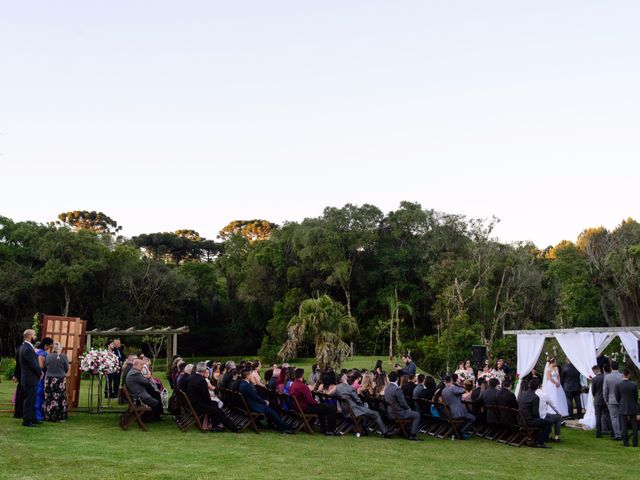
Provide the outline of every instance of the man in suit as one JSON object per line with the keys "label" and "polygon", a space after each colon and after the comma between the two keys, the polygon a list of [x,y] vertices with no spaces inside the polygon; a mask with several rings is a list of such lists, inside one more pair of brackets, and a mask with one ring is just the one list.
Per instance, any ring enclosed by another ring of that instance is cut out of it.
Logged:
{"label": "man in suit", "polygon": [[485,407],[486,415],[486,423],[490,425],[495,425],[498,421],[498,416],[496,415],[496,411],[498,391],[497,388],[500,383],[497,378],[491,378],[488,383],[488,388],[482,392],[480,396],[480,400]]}
{"label": "man in suit", "polygon": [[519,405],[520,412],[527,425],[539,429],[536,433],[535,442],[537,448],[552,448],[544,444],[544,441],[549,435],[551,428],[551,423],[540,418],[540,398],[536,393],[540,385],[538,379],[531,379],[529,389],[522,393]]}
{"label": "man in suit", "polygon": [[335,435],[337,410],[335,405],[331,405],[324,403],[318,403],[312,396],[309,387],[303,382],[304,376],[304,369],[298,367],[295,371],[295,379],[291,384],[289,391],[289,395],[297,400],[303,412],[310,413],[318,415],[321,430],[325,435],[330,436]]}
{"label": "man in suit", "polygon": [[282,420],[279,414],[274,409],[270,407],[269,402],[261,397],[256,390],[254,386],[247,379],[251,373],[251,369],[244,369],[241,373],[241,380],[239,384],[239,392],[244,398],[250,410],[257,413],[263,414],[274,427],[282,433],[292,434],[293,432]]}
{"label": "man in suit", "polygon": [[398,370],[398,376],[400,377],[404,375],[411,376],[415,376],[417,369],[416,364],[412,360],[409,354],[405,354],[402,356],[402,360],[405,365],[404,367]]}
{"label": "man in suit", "polygon": [[131,396],[134,401],[138,400],[151,408],[151,412],[146,412],[143,416],[145,421],[154,421],[160,419],[163,412],[162,404],[158,393],[150,380],[143,375],[142,371],[145,366],[144,360],[140,359],[136,359],[133,363],[131,368],[125,380],[125,385]]}
{"label": "man in suit", "polygon": [[615,386],[615,397],[619,405],[619,410],[622,438],[624,446],[629,446],[628,427],[630,422],[633,434],[633,446],[638,448],[638,423],[637,419],[638,401],[638,385],[629,379],[630,375],[630,368],[625,368],[623,375],[623,380]]}
{"label": "man in suit", "polygon": [[444,402],[449,408],[451,415],[453,419],[464,419],[465,422],[460,430],[464,440],[470,438],[470,434],[467,434],[468,429],[472,426],[476,419],[474,416],[461,401],[461,397],[465,390],[453,383],[453,378],[448,374],[444,379],[445,386],[442,392],[442,398]]}
{"label": "man in suit", "polygon": [[596,438],[601,438],[603,433],[607,434],[609,429],[610,422],[609,421],[609,414],[603,393],[604,379],[605,377],[598,365],[594,365],[592,368],[593,374],[591,389],[594,400],[594,405],[596,421]]}
{"label": "man in suit", "polygon": [[200,362],[195,367],[196,371],[189,378],[186,384],[186,393],[194,409],[198,415],[208,414],[211,420],[214,425],[221,423],[232,432],[238,432],[238,428],[234,425],[224,412],[220,409],[218,403],[212,400],[210,395],[208,386],[205,378],[205,374],[207,368],[204,362]]}
{"label": "man in suit", "polygon": [[578,418],[582,415],[581,395],[582,387],[580,380],[580,373],[567,356],[566,363],[561,372],[561,383],[565,392],[568,408],[569,418],[573,418],[574,407],[573,405],[575,401],[576,414]]}
{"label": "man in suit", "polygon": [[[502,387],[497,393],[496,404],[499,407],[505,407],[518,410],[518,403],[515,394],[511,391],[512,381],[507,377],[503,382]],[[515,418],[513,414],[499,409],[499,423],[502,425],[510,425],[515,423]]]}
{"label": "man in suit", "polygon": [[605,375],[603,386],[603,395],[609,411],[613,433],[613,440],[621,440],[621,428],[619,418],[619,403],[615,396],[615,388],[622,380],[622,376],[618,371],[618,365],[617,361],[611,361],[610,363],[611,373]]}
{"label": "man in suit", "polygon": [[35,424],[39,423],[36,418],[35,406],[38,384],[43,374],[37,360],[35,349],[32,343],[35,336],[35,331],[31,329],[27,329],[23,334],[24,341],[19,351],[20,377],[20,383],[22,387],[23,397],[23,408],[22,425],[26,427],[31,427]]}
{"label": "man in suit", "polygon": [[385,389],[384,394],[384,398],[388,405],[388,417],[394,420],[397,416],[403,419],[408,419],[412,420],[412,425],[409,437],[409,440],[416,441],[423,441],[416,436],[419,430],[421,417],[420,413],[412,410],[407,403],[404,394],[398,385],[398,373],[393,371],[388,374],[390,383]]}
{"label": "man in suit", "polygon": [[346,374],[340,374],[338,377],[338,383],[334,391],[331,395],[336,397],[344,404],[348,404],[353,414],[357,417],[363,417],[370,421],[375,421],[379,431],[387,438],[391,436],[379,413],[364,406],[357,394],[355,389],[348,383],[348,378]]}
{"label": "man in suit", "polygon": [[119,389],[122,369],[123,363],[125,359],[120,339],[116,339],[111,343],[109,344],[108,349],[111,352],[118,358],[119,367],[118,372],[107,375],[107,381],[105,387],[105,398],[117,398]]}

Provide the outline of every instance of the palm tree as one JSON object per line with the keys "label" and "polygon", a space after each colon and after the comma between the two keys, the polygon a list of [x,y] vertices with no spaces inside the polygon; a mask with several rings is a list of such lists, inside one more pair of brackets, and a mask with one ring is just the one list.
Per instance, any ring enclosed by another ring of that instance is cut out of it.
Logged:
{"label": "palm tree", "polygon": [[312,340],[315,345],[315,359],[320,368],[325,368],[329,366],[339,366],[348,355],[351,348],[342,339],[357,332],[357,324],[355,318],[347,314],[343,305],[335,301],[326,294],[318,297],[305,300],[301,303],[298,314],[291,319],[288,326],[288,339],[283,345],[278,354],[283,360],[295,357],[300,343],[307,339]]}
{"label": "palm tree", "polygon": [[387,297],[390,314],[389,325],[389,362],[393,362],[393,341],[394,329],[395,327],[396,347],[400,347],[399,329],[402,318],[400,318],[400,310],[405,310],[410,315],[414,314],[411,306],[400,301],[398,297],[397,286],[394,290],[394,296]]}

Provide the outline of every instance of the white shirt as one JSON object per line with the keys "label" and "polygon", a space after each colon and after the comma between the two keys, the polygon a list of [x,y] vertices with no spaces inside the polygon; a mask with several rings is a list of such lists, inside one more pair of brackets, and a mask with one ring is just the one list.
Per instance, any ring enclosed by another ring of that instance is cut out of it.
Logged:
{"label": "white shirt", "polygon": [[548,414],[550,415],[554,413],[558,413],[558,408],[546,393],[542,389],[538,389],[535,393],[540,398],[539,407],[539,412],[540,418],[544,419]]}

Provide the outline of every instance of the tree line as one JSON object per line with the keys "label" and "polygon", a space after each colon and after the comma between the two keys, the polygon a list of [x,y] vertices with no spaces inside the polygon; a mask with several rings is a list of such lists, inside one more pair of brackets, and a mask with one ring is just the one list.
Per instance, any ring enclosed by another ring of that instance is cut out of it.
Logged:
{"label": "tree line", "polygon": [[[37,312],[76,316],[89,320],[88,328],[141,327],[156,325],[189,325],[192,334],[180,340],[183,354],[234,355],[257,353],[267,359],[275,358],[284,346],[292,346],[290,323],[299,319],[304,300],[330,297],[354,323],[339,340],[354,345],[357,353],[386,356],[409,350],[422,366],[437,372],[468,356],[471,344],[485,344],[491,354],[513,357],[515,339],[501,336],[504,329],[640,325],[640,224],[629,218],[610,232],[602,227],[585,229],[576,240],[541,249],[527,242],[501,243],[491,235],[497,219],[474,219],[424,208],[418,203],[402,202],[397,210],[386,213],[370,204],[326,208],[321,216],[278,225],[262,219],[230,221],[215,240],[203,238],[196,231],[187,229],[122,238],[119,224],[102,212],[77,211],[61,213],[52,223],[18,222],[0,216],[0,350],[9,354]],[[301,336],[293,338],[298,355],[313,355],[314,339]]]}

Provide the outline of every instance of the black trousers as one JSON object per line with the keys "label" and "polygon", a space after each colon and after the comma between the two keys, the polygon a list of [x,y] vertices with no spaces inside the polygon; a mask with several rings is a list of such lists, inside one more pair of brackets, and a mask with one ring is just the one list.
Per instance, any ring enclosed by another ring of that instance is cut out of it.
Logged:
{"label": "black trousers", "polygon": [[288,430],[289,428],[286,423],[283,422],[279,414],[272,408],[267,406],[265,409],[264,414],[270,423],[276,427],[280,431]]}
{"label": "black trousers", "polygon": [[32,386],[30,385],[22,385],[23,403],[23,407],[22,416],[24,425],[30,425],[36,420],[35,413],[35,407],[37,391],[37,384]]}
{"label": "black trousers", "polygon": [[[550,421],[554,428],[555,434],[557,436],[559,436],[561,431],[561,427],[562,419],[561,415],[557,414],[547,414],[545,418],[546,420]],[[550,434],[551,432],[551,428],[549,432]],[[548,438],[544,439],[548,441]]]}
{"label": "black trousers", "polygon": [[539,428],[540,429],[536,432],[536,436],[535,440],[537,444],[543,444],[548,437],[551,431],[552,425],[554,423],[549,420],[545,419],[531,419],[527,420],[527,424],[531,427]]}
{"label": "black trousers", "polygon": [[566,391],[565,393],[567,401],[568,407],[569,417],[574,415],[573,403],[575,402],[576,410],[576,415],[580,417],[582,414],[581,395],[581,391],[576,391],[570,392]]}
{"label": "black trousers", "polygon": [[611,427],[608,409],[606,405],[594,405],[596,421],[596,435],[599,436],[604,432],[611,432]]}
{"label": "black trousers", "polygon": [[320,427],[322,432],[335,432],[336,428],[337,409],[335,405],[331,405],[322,403],[321,404],[313,405],[308,406],[304,413],[310,413],[317,414],[320,423]]}
{"label": "black trousers", "polygon": [[216,402],[212,402],[207,408],[205,413],[209,415],[211,422],[215,425],[221,423],[229,430],[237,433],[238,429],[224,412],[221,410]]}
{"label": "black trousers", "polygon": [[632,434],[632,442],[634,447],[638,447],[638,423],[636,415],[620,415],[619,418],[623,443],[625,445],[629,445],[628,427],[629,423],[631,424]]}
{"label": "black trousers", "polygon": [[118,398],[119,388],[121,376],[120,372],[116,373],[110,374],[107,375],[107,381],[105,387],[105,397],[110,398]]}
{"label": "black trousers", "polygon": [[160,399],[158,394],[156,399],[156,395],[139,400],[145,404],[149,406],[152,410],[143,414],[142,417],[145,422],[149,422],[156,421],[161,418],[163,411],[162,403]]}
{"label": "black trousers", "polygon": [[14,415],[15,418],[23,418],[23,391],[22,386],[18,381],[16,388]]}

